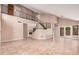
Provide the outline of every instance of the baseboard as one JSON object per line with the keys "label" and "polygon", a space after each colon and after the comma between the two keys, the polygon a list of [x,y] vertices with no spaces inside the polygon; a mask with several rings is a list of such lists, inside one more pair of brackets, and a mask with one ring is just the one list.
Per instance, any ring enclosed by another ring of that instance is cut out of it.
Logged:
{"label": "baseboard", "polygon": [[31,37],[32,39],[39,40],[44,40],[53,39],[53,37],[47,38],[41,39],[43,38],[38,39],[38,38]]}
{"label": "baseboard", "polygon": [[16,39],[4,41],[1,41],[0,43],[6,42],[10,42],[14,41],[23,40],[25,38],[20,38],[22,39]]}

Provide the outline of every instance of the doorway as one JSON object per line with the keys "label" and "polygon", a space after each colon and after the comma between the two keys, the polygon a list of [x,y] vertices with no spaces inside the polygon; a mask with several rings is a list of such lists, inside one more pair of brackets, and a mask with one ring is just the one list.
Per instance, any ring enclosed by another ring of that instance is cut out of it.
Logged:
{"label": "doorway", "polygon": [[24,23],[23,26],[23,38],[27,38],[28,34],[27,29],[27,24]]}

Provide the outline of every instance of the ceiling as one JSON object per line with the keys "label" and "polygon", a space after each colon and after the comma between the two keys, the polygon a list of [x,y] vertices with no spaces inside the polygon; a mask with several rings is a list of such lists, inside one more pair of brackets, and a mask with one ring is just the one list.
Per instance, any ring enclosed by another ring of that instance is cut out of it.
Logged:
{"label": "ceiling", "polygon": [[41,13],[49,13],[57,16],[62,17],[68,18],[74,20],[78,20],[79,22],[79,4],[23,4],[23,6],[28,7],[30,9],[31,9],[36,12]]}

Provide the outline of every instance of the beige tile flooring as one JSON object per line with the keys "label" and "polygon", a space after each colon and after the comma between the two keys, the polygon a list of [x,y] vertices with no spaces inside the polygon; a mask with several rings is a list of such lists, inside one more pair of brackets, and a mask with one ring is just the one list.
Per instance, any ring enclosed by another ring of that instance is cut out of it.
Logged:
{"label": "beige tile flooring", "polygon": [[27,39],[21,40],[10,42],[3,43],[1,44],[0,53],[2,55],[49,55],[54,54],[52,55],[57,54],[55,55],[63,54],[61,55],[68,54],[69,55],[74,54],[78,54],[78,45],[77,41],[72,42],[70,41],[67,42],[63,40],[59,41],[53,41],[53,39],[43,40],[39,40],[28,38]]}

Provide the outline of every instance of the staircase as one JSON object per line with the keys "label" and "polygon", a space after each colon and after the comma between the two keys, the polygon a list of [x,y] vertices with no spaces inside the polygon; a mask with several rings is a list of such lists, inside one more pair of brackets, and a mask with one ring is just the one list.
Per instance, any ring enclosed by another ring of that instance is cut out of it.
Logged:
{"label": "staircase", "polygon": [[[44,23],[36,17],[34,17],[36,18],[31,20],[39,23],[37,24],[39,24],[44,28],[42,29],[47,29],[45,25],[44,27]],[[33,34],[35,32],[37,28],[37,26],[34,27],[32,32],[29,32],[29,34]]]}

